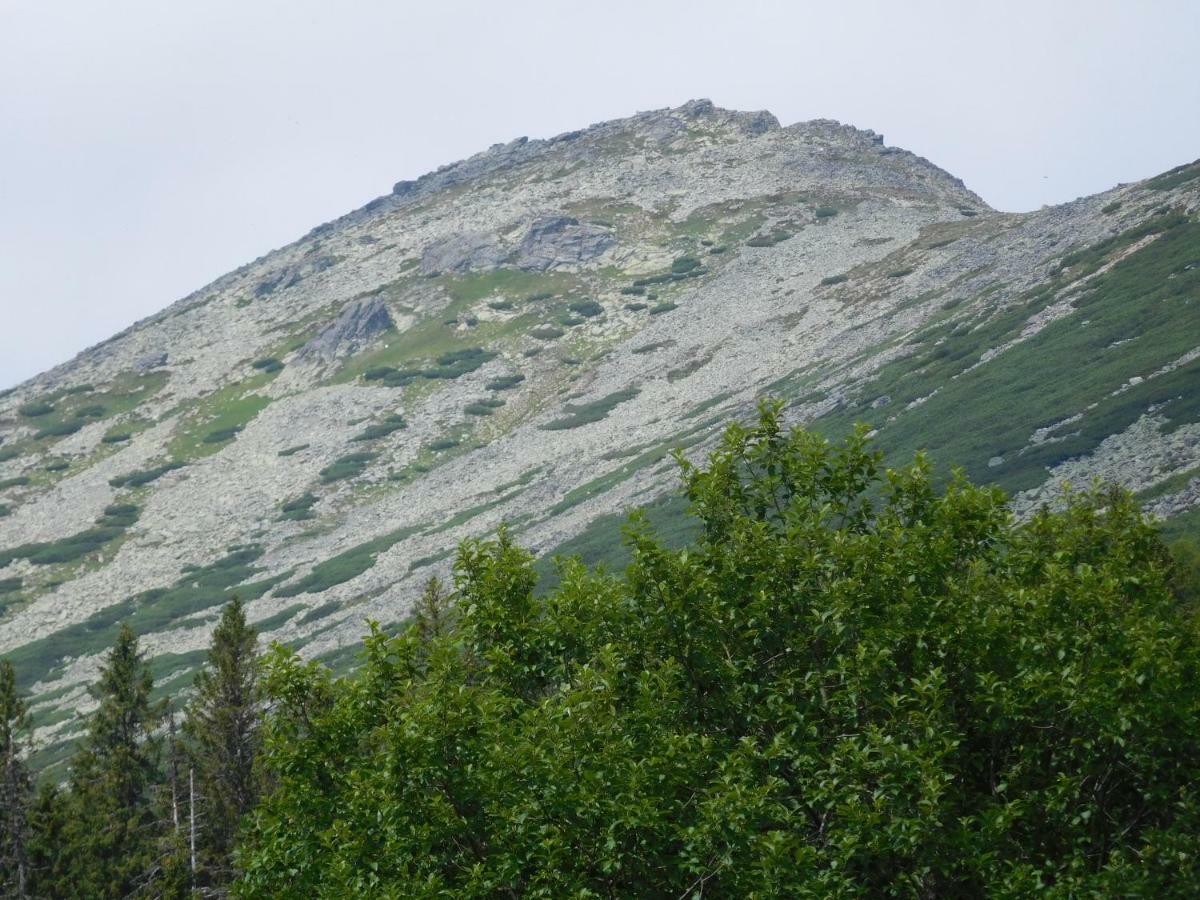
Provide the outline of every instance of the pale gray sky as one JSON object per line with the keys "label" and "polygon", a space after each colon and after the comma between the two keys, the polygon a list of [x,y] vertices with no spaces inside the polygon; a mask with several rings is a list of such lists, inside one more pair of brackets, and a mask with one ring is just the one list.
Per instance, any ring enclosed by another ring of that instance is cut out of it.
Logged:
{"label": "pale gray sky", "polygon": [[785,123],[825,116],[884,133],[887,142],[929,157],[1002,210],[1028,210],[1148,176],[1200,156],[1200,8],[1198,0],[838,0],[639,2],[338,0],[0,0],[0,388],[33,375],[244,263],[434,167],[520,135],[540,137],[702,96],[730,108],[771,110]]}

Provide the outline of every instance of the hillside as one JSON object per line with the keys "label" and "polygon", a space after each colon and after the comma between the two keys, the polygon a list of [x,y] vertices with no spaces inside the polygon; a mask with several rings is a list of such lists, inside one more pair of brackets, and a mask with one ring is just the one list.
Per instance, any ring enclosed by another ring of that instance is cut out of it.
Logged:
{"label": "hillside", "polygon": [[[765,393],[788,399],[790,417],[837,436],[858,420],[877,427],[879,445],[901,458],[921,447],[1011,491],[1019,511],[1056,497],[1064,481],[1118,480],[1176,529],[1197,528],[1200,480],[1200,163],[1034,214],[996,213],[954,177],[873,133],[822,120],[783,127],[768,113],[730,112],[699,100],[543,140],[518,139],[422,177],[234,272],[0,398],[0,648],[36,695],[37,737],[51,761],[121,620],[140,633],[163,694],[187,685],[224,599],[237,592],[263,635],[344,667],[368,620],[402,622],[426,577],[445,573],[456,541],[508,522],[518,541],[547,557],[562,550],[613,562],[619,512],[655,503],[676,480],[670,449],[697,452]],[[677,503],[653,507],[667,531],[678,525]]]}

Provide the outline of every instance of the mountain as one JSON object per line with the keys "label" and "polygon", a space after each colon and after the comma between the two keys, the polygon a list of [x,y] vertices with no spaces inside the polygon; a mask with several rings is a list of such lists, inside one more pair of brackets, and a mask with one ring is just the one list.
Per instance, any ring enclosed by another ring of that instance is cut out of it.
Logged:
{"label": "mountain", "polygon": [[369,619],[397,626],[430,574],[446,575],[458,540],[493,533],[501,523],[545,561],[559,552],[619,565],[622,514],[640,506],[667,535],[687,532],[670,451],[699,452],[765,394],[789,400],[789,417],[834,436],[866,421],[894,460],[927,446],[939,467],[951,462],[1010,491],[1018,513],[1098,476],[1127,486],[1177,531],[1200,530],[1200,163],[1071,203],[1026,214],[997,213],[950,174],[872,133],[823,119],[782,127],[769,112],[735,112],[699,100],[541,140],[519,138],[419,178],[228,275],[0,397],[0,645],[32,692],[43,763],[56,760],[72,737],[72,711],[89,706],[85,688],[122,620],[140,633],[163,695],[187,686],[225,598],[238,593],[262,634],[345,669]]}

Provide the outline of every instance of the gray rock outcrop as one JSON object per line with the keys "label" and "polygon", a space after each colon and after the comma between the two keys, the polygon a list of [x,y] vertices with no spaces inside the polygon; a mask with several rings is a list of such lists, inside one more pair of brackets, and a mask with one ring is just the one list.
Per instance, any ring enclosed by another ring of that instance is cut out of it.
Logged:
{"label": "gray rock outcrop", "polygon": [[564,266],[575,265],[598,258],[617,243],[610,228],[583,222],[571,217],[558,215],[541,217],[533,222],[518,249],[515,264],[517,268],[533,271],[544,271]]}

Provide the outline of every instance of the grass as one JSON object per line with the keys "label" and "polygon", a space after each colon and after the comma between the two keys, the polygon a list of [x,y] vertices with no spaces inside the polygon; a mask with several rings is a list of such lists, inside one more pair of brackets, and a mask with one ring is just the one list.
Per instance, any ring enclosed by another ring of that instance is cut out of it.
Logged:
{"label": "grass", "polygon": [[353,579],[370,569],[375,563],[377,556],[403,540],[422,530],[424,526],[415,526],[398,529],[375,539],[365,542],[314,566],[310,573],[292,584],[284,585],[275,591],[275,597],[292,597],[304,593],[320,593],[330,588]]}
{"label": "grass", "polygon": [[540,426],[541,430],[569,430],[602,420],[619,404],[634,398],[640,393],[640,389],[631,387],[613,393],[592,402],[579,405],[567,404],[565,408],[567,416]]}
{"label": "grass", "polygon": [[[177,461],[191,461],[217,452],[227,443],[235,438],[271,401],[268,397],[249,392],[249,384],[243,382],[220,390],[201,401],[196,411],[184,421],[174,436],[168,448],[170,459]],[[273,373],[265,372],[255,378],[273,378]]]}
{"label": "grass", "polygon": [[17,559],[24,559],[34,565],[51,565],[75,561],[101,549],[106,545],[123,535],[125,530],[137,521],[139,508],[130,504],[119,504],[107,507],[103,515],[96,520],[93,527],[58,540],[47,542],[31,542],[0,552],[0,570]]}
{"label": "grass", "polygon": [[[1044,480],[1047,468],[1091,452],[1105,437],[1124,430],[1153,405],[1167,419],[1166,432],[1200,419],[1200,360],[1153,379],[1146,377],[1191,350],[1200,331],[1200,267],[1189,268],[1200,256],[1200,224],[1166,214],[1097,245],[1072,252],[1063,259],[1068,271],[977,325],[944,321],[923,334],[915,354],[887,364],[861,388],[857,401],[815,423],[827,434],[844,434],[855,419],[879,428],[881,443],[902,460],[921,447],[935,447],[940,458],[960,463],[976,481],[995,481],[1011,492],[1032,487]],[[1048,305],[1064,285],[1099,268],[1116,253],[1150,232],[1160,237],[1093,279],[1076,301],[1077,311],[1055,322],[985,364],[971,368],[985,350],[1005,343],[1019,334],[1029,316]],[[1029,434],[1080,412],[1083,418],[1068,428],[1065,441],[1028,446]],[[886,393],[893,401],[882,411],[871,410],[869,401]],[[1135,375],[1146,380],[1115,395]],[[903,407],[922,396],[930,399],[909,411]],[[1071,378],[1060,377],[1063,361],[1070,361]],[[986,461],[996,455],[1006,461],[991,469]],[[1132,337],[1139,340],[1117,348],[1114,344]]]}
{"label": "grass", "polygon": [[[31,404],[38,412],[36,420],[41,429],[35,434],[35,439],[40,441],[68,436],[77,432],[89,423],[111,418],[131,412],[156,393],[167,383],[167,373],[158,372],[140,376],[126,375],[117,377],[102,390],[80,391],[78,387],[64,389]],[[48,405],[50,410],[42,412]]]}
{"label": "grass", "polygon": [[1191,163],[1176,167],[1148,180],[1145,185],[1149,190],[1164,191],[1180,186],[1200,177],[1200,159]]}
{"label": "grass", "polygon": [[261,548],[253,545],[231,548],[225,556],[207,565],[186,567],[182,577],[170,587],[152,589],[104,607],[84,620],[9,651],[8,655],[17,670],[19,682],[23,688],[42,680],[66,659],[103,652],[111,646],[119,624],[127,621],[137,634],[156,633],[203,610],[222,605],[236,594],[246,600],[256,599],[286,576],[251,582],[257,570],[253,564],[262,554]]}

